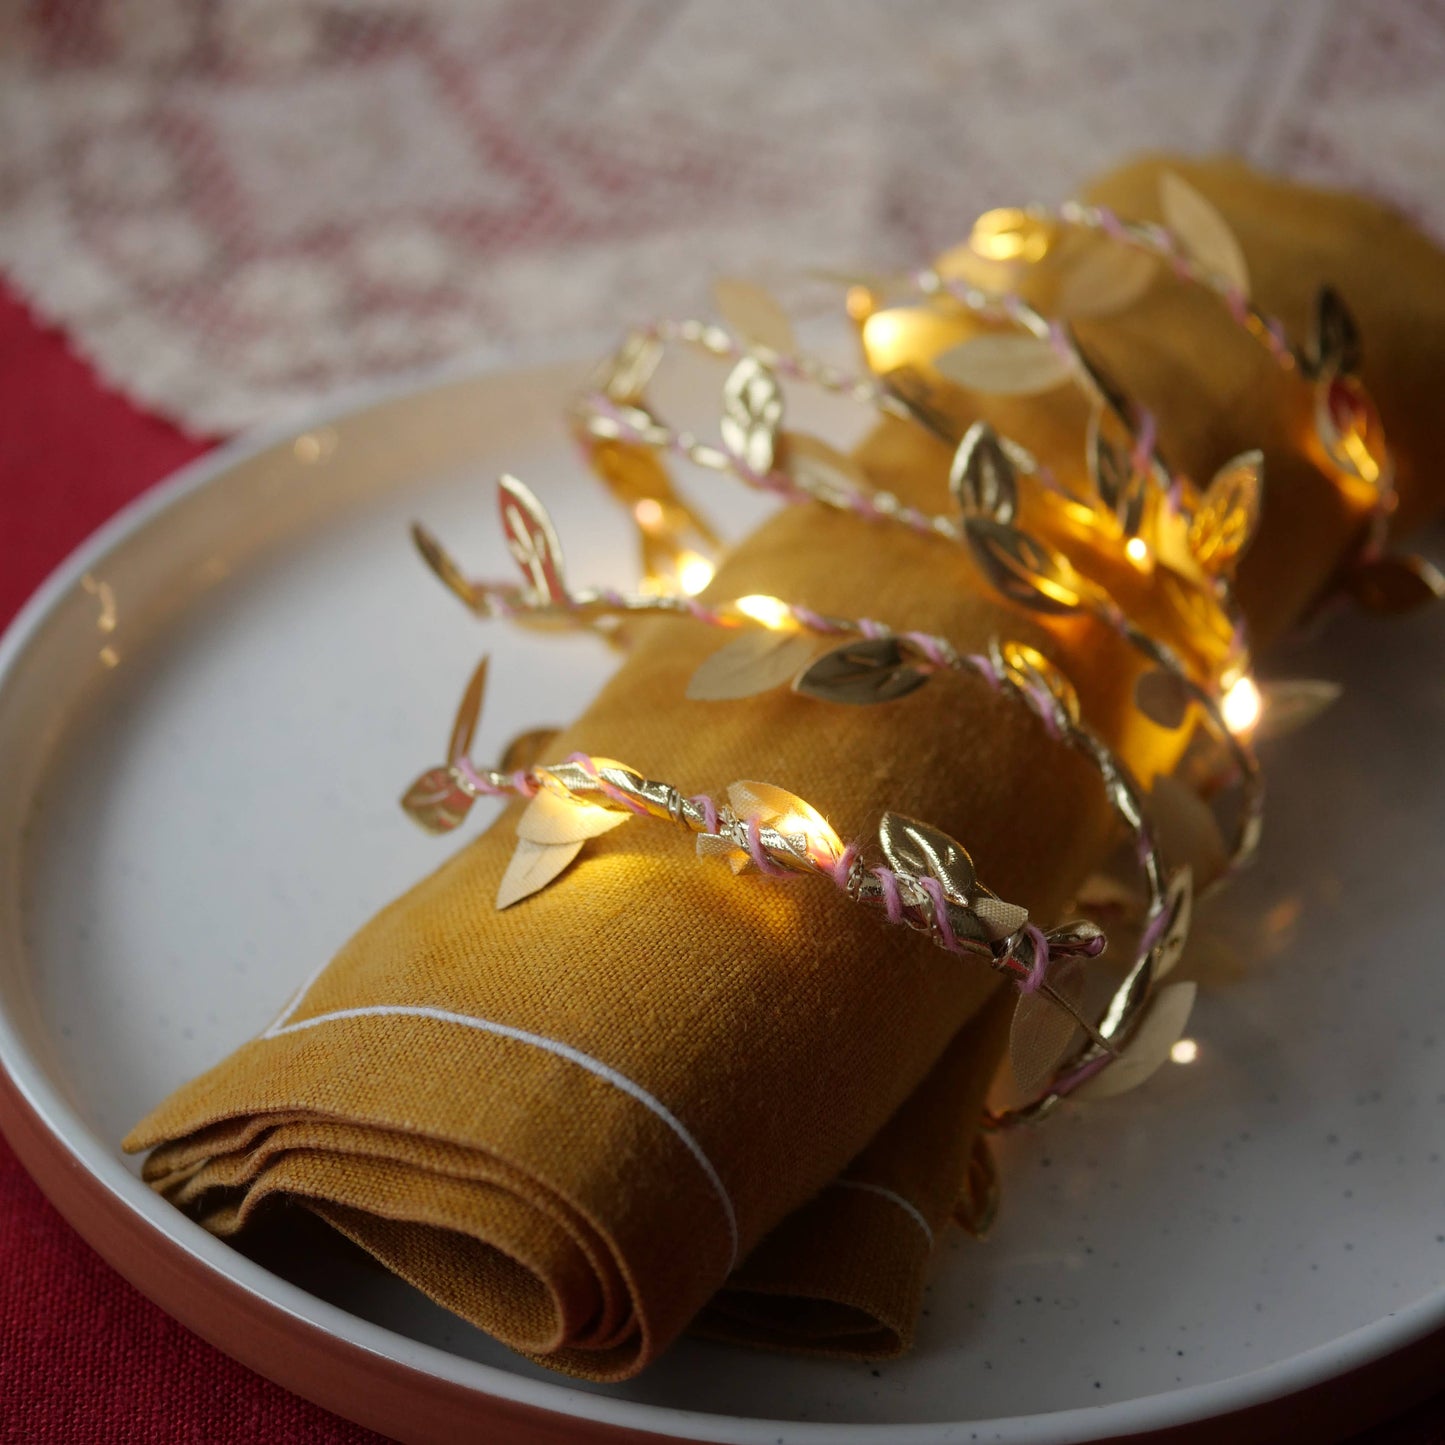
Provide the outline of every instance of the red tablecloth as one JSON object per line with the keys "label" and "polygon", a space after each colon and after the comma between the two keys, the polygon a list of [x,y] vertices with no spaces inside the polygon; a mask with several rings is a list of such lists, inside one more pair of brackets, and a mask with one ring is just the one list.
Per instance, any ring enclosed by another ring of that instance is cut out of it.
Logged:
{"label": "red tablecloth", "polygon": [[[357,1445],[381,1440],[264,1380],[194,1337],[121,1279],[60,1219],[0,1140],[0,1440],[20,1445],[245,1445],[289,1443]],[[0,288],[0,626],[4,625],[44,577],[71,549],[124,503],[208,447],[106,392],[56,333],[40,329],[11,295]]]}
{"label": "red tablecloth", "polygon": [[[105,1265],[50,1207],[0,1139],[0,1440],[18,1445],[263,1445],[374,1442],[382,1438],[329,1414],[247,1371],[172,1321]],[[0,627],[70,549],[128,500],[207,448],[103,389],[56,333],[40,328],[11,294],[0,290]],[[1358,1440],[1354,1445],[1434,1445],[1445,1440],[1445,1396]]]}

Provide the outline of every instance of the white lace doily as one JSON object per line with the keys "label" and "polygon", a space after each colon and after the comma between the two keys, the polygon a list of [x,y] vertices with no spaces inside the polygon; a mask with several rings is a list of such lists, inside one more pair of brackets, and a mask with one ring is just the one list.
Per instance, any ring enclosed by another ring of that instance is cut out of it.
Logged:
{"label": "white lace doily", "polygon": [[503,355],[605,333],[638,317],[697,308],[715,270],[779,279],[782,263],[884,267],[927,258],[989,204],[1062,198],[1088,173],[1143,147],[1238,151],[1273,169],[1382,194],[1437,227],[1445,217],[1445,8],[1409,0],[1215,0],[1207,5],[1141,0],[978,0],[155,0],[59,0],[46,6],[0,8],[0,267],[42,315],[61,324],[107,380],[143,403],[202,432],[229,432],[359,380],[473,351]]}

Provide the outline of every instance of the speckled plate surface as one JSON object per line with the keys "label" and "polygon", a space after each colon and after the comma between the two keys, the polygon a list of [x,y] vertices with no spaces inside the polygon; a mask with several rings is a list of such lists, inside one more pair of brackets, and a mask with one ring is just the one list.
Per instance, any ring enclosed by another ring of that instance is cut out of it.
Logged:
{"label": "speckled plate surface", "polygon": [[495,659],[482,745],[575,713],[612,664],[589,640],[556,638],[543,653],[500,626],[481,635],[410,554],[404,524],[423,516],[480,570],[504,568],[489,487],[502,467],[526,477],[555,511],[577,576],[625,582],[631,553],[623,521],[579,473],[558,417],[575,368],[450,379],[386,396],[290,435],[224,449],[124,513],[60,569],[14,626],[0,652],[0,1102],[7,1131],[52,1197],[117,1265],[192,1326],[291,1386],[388,1432],[423,1441],[491,1428],[527,1439],[670,1437],[746,1442],[1066,1441],[1186,1426],[1254,1407],[1228,1438],[1262,1434],[1271,1400],[1328,1410],[1315,1439],[1403,1403],[1324,1383],[1388,1359],[1400,1392],[1426,1379],[1430,1334],[1445,1322],[1445,903],[1445,689],[1438,668],[1445,616],[1384,623],[1341,617],[1278,664],[1343,681],[1346,699],[1311,730],[1266,753],[1273,797],[1259,866],[1201,916],[1191,959],[1207,982],[1191,1028],[1198,1055],[1125,1100],[1075,1111],[1003,1145],[1004,1207],[997,1235],[982,1247],[958,1235],[943,1248],[915,1353],[878,1367],[807,1361],[685,1341],[642,1379],[622,1387],[585,1387],[531,1367],[339,1247],[263,1237],[245,1255],[208,1237],[142,1187],[116,1141],[160,1096],[262,1028],[293,984],[377,907],[438,863],[449,847],[408,826],[395,795],[441,743],[458,688],[481,647]]}

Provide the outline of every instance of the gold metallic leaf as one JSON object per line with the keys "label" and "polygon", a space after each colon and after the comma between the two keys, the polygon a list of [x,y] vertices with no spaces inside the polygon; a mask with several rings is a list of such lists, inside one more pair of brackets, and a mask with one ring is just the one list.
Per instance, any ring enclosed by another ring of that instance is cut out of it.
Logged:
{"label": "gold metallic leaf", "polygon": [[558,728],[540,728],[527,731],[517,735],[507,744],[498,767],[499,771],[509,774],[532,768],[544,754],[558,734]]}
{"label": "gold metallic leaf", "polygon": [[963,1186],[954,1209],[954,1217],[957,1223],[976,1239],[983,1239],[988,1235],[997,1217],[1001,1194],[998,1170],[988,1138],[981,1133],[975,1135]]}
{"label": "gold metallic leaf", "polygon": [[528,487],[515,477],[504,474],[498,483],[498,500],[504,534],[509,549],[539,599],[554,604],[564,604],[569,598],[563,580],[563,564],[561,548],[548,513]]}
{"label": "gold metallic leaf", "polygon": [[1177,869],[1171,877],[1166,892],[1164,905],[1169,919],[1154,949],[1154,977],[1156,981],[1162,979],[1178,964],[1187,943],[1192,921],[1193,897],[1193,871],[1187,865]]}
{"label": "gold metallic leaf", "polygon": [[1317,293],[1310,337],[1305,356],[1307,374],[1313,376],[1328,374],[1353,374],[1360,369],[1362,346],[1357,324],[1347,305],[1332,287],[1322,286]]}
{"label": "gold metallic leaf", "polygon": [[1083,599],[1084,583],[1068,560],[1028,534],[981,517],[968,517],[965,522],[965,530],[973,555],[992,583],[1005,597],[1033,610],[1049,613],[1067,613],[1079,607]]}
{"label": "gold metallic leaf", "polygon": [[1251,541],[1259,519],[1262,484],[1263,454],[1255,449],[1240,454],[1224,464],[1217,472],[1202,495],[1189,528],[1188,543],[1194,558],[1205,571],[1216,576],[1231,573]]}
{"label": "gold metallic leaf", "polygon": [[887,702],[904,696],[922,686],[928,679],[929,674],[912,665],[898,637],[888,636],[874,639],[859,639],[842,644],[819,657],[794,680],[794,692],[825,701],[861,705]]}
{"label": "gold metallic leaf", "polygon": [[540,845],[557,845],[581,842],[608,832],[625,822],[631,815],[625,812],[567,800],[544,787],[534,795],[518,820],[516,830],[518,838]]}
{"label": "gold metallic leaf", "polygon": [[1445,597],[1445,575],[1422,556],[1398,555],[1386,557],[1354,567],[1344,579],[1344,589],[1356,602],[1367,610],[1383,614],[1403,613]]}
{"label": "gold metallic leaf", "polygon": [[1142,296],[1156,276],[1158,263],[1148,252],[1128,246],[1103,241],[1088,247],[1078,259],[1070,263],[1061,281],[1054,309],[1059,315],[1073,319],[1096,319],[1111,316],[1128,308]]}
{"label": "gold metallic leaf", "polygon": [[1167,1060],[1174,1045],[1182,1036],[1194,1004],[1198,986],[1191,980],[1166,985],[1153,996],[1143,1017],[1119,1055],[1104,1069],[1074,1091],[1073,1097],[1080,1100],[1108,1098],[1123,1094],[1143,1083]]}
{"label": "gold metallic leaf", "polygon": [[917,877],[931,877],[937,879],[951,897],[969,904],[977,885],[975,869],[970,856],[964,847],[948,835],[924,823],[895,812],[887,812],[879,824],[879,842],[888,865],[894,872]]}
{"label": "gold metallic leaf", "polygon": [[1005,526],[1013,521],[1017,507],[1017,482],[1014,464],[1002,447],[992,427],[980,420],[969,427],[956,450],[950,469],[950,488],[964,515],[985,516]]}
{"label": "gold metallic leaf", "polygon": [[1068,381],[1072,373],[1071,362],[1048,341],[1028,333],[990,332],[977,335],[937,356],[934,361],[935,369],[950,382],[981,394],[998,395],[1031,395],[1048,391]]}
{"label": "gold metallic leaf", "polygon": [[1061,721],[1077,727],[1081,716],[1081,707],[1078,695],[1072,683],[1052,661],[1032,646],[1008,640],[999,646],[997,658],[1007,676],[1018,686],[1028,691],[1043,690],[1057,703]]}
{"label": "gold metallic leaf", "polygon": [[1259,722],[1254,732],[1255,741],[1281,737],[1297,731],[1327,711],[1341,696],[1343,689],[1339,684],[1327,680],[1299,679],[1266,683],[1260,687],[1262,706]]}
{"label": "gold metallic leaf", "polygon": [[1156,832],[1161,851],[1173,866],[1186,866],[1191,869],[1194,883],[1200,889],[1206,888],[1227,869],[1230,852],[1212,807],[1189,786],[1171,775],[1159,775],[1150,789],[1147,812]]}
{"label": "gold metallic leaf", "polygon": [[1348,375],[1325,375],[1316,382],[1314,414],[1317,434],[1330,460],[1346,474],[1369,484],[1379,490],[1391,464],[1381,419],[1372,399],[1358,378]]}
{"label": "gold metallic leaf", "polygon": [[552,845],[535,843],[519,837],[513,855],[499,885],[495,906],[500,911],[546,887],[572,862],[583,846],[583,841]]}
{"label": "gold metallic leaf", "polygon": [[406,813],[425,830],[434,834],[446,833],[456,828],[466,817],[474,800],[472,795],[461,786],[450,767],[442,766],[427,771],[413,782],[402,797],[401,804]]}
{"label": "gold metallic leaf", "polygon": [[739,278],[723,277],[715,281],[712,289],[715,308],[727,325],[748,341],[784,355],[792,353],[797,349],[792,326],[786,311],[772,294],[756,283]]}
{"label": "gold metallic leaf", "polygon": [[1135,471],[1127,454],[1104,437],[1104,408],[1096,407],[1091,411],[1086,434],[1086,457],[1091,479],[1101,501],[1119,522],[1126,537],[1136,536],[1142,520],[1147,479],[1146,473]]}
{"label": "gold metallic leaf", "polygon": [[[1033,1097],[1051,1081],[1070,1050],[1079,1032],[1079,1024],[1070,1012],[1041,991],[1020,994],[1011,1025],[1009,1051],[1010,1063],[1016,1085],[1024,1097]],[[1050,970],[1049,983],[1055,992],[1077,1007],[1083,995],[1084,970],[1077,962],[1071,961]]]}
{"label": "gold metallic leaf", "polygon": [[430,532],[418,523],[413,523],[411,533],[414,544],[424,560],[438,578],[469,608],[475,608],[477,601],[475,587],[466,577],[456,563]]}
{"label": "gold metallic leaf", "polygon": [[756,475],[769,475],[773,470],[784,411],[783,395],[777,377],[755,357],[747,356],[737,363],[724,383],[720,429],[722,440],[729,453]]}
{"label": "gold metallic leaf", "polygon": [[1134,704],[1143,715],[1158,726],[1170,731],[1176,730],[1183,724],[1191,702],[1190,694],[1182,676],[1165,668],[1153,668],[1140,674],[1134,685]]}
{"label": "gold metallic leaf", "polygon": [[645,444],[611,440],[592,440],[587,451],[594,472],[605,482],[612,496],[627,508],[641,537],[646,575],[654,581],[670,580],[676,577],[678,557],[691,545],[703,552],[716,551],[721,542],[705,516],[677,493],[666,465],[654,450]]}
{"label": "gold metallic leaf", "polygon": [[1160,198],[1165,223],[1185,253],[1205,270],[1227,282],[1230,287],[1247,296],[1249,292],[1249,274],[1244,254],[1229,224],[1214,205],[1178,173],[1167,171],[1160,176]]}
{"label": "gold metallic leaf", "polygon": [[818,648],[817,638],[793,630],[775,631],[759,629],[747,631],[710,655],[693,674],[687,686],[685,696],[692,700],[726,700],[750,697],[787,683],[807,664]]}
{"label": "gold metallic leaf", "polygon": [[471,676],[456,713],[447,753],[449,762],[454,763],[469,756],[484,699],[488,664],[489,659],[484,656]]}
{"label": "gold metallic leaf", "polygon": [[603,364],[593,376],[593,385],[619,404],[636,403],[643,396],[663,354],[662,344],[658,337],[640,330],[630,332],[617,352]]}

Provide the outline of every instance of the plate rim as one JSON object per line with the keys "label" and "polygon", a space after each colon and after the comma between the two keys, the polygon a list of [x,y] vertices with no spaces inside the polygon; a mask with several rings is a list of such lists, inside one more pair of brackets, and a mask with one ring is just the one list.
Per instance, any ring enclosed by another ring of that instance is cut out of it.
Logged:
{"label": "plate rim", "polygon": [[[562,1381],[535,1380],[416,1341],[329,1304],[253,1263],[167,1204],[112,1155],[48,1079],[44,1066],[24,1045],[0,996],[0,1125],[29,1173],[48,1172],[14,1141],[29,1125],[38,1129],[110,1199],[130,1223],[177,1247],[190,1265],[247,1294],[265,1310],[280,1313],[361,1352],[465,1392],[482,1402],[499,1401],[565,1427],[587,1426],[614,1438],[619,1429],[640,1439],[717,1440],[744,1445],[814,1445],[825,1440],[857,1445],[945,1445],[973,1427],[1008,1445],[1114,1438],[1211,1424],[1279,1404],[1386,1362],[1445,1329],[1445,1285],[1404,1308],[1292,1356],[1226,1379],[1116,1401],[1046,1413],[976,1420],[863,1424],[772,1419],[695,1411],[573,1390]],[[463,359],[356,386],[220,444],[147,488],[100,525],[53,568],[0,635],[0,691],[43,635],[47,620],[86,572],[187,498],[221,482],[232,469],[313,429],[448,386],[485,383],[492,378],[551,372],[586,360],[573,347],[498,362]],[[60,1200],[70,1192],[37,1180],[52,1203],[119,1273],[174,1317],[176,1311],[99,1245]],[[244,1353],[206,1334],[218,1348],[250,1365]],[[279,1383],[313,1399],[319,1396],[288,1379]],[[333,1398],[317,1402],[346,1415]]]}

